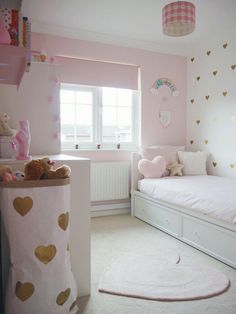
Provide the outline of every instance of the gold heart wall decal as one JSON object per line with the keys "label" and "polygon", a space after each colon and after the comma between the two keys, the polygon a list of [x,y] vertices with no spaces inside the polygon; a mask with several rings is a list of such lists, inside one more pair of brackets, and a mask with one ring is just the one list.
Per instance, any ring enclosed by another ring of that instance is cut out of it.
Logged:
{"label": "gold heart wall decal", "polygon": [[41,263],[48,264],[55,256],[57,251],[55,246],[54,245],[51,245],[47,246],[40,246],[35,249],[35,255]]}
{"label": "gold heart wall decal", "polygon": [[215,76],[218,72],[216,69],[214,72],[213,70],[213,75]]}
{"label": "gold heart wall decal", "polygon": [[193,103],[194,103],[194,99],[191,99],[190,102]]}
{"label": "gold heart wall decal", "polygon": [[22,216],[26,215],[31,209],[33,206],[33,201],[31,197],[27,197],[21,198],[22,197],[18,197],[14,199],[13,204],[14,207],[17,212]]}
{"label": "gold heart wall decal", "polygon": [[69,223],[69,212],[68,212],[61,214],[58,218],[58,224],[62,230],[63,228],[64,232],[67,228]]}
{"label": "gold heart wall decal", "polygon": [[204,140],[204,143],[207,144],[208,144],[208,140]]}
{"label": "gold heart wall decal", "polygon": [[211,52],[210,50],[205,53],[209,56]]}
{"label": "gold heart wall decal", "polygon": [[72,311],[75,306],[77,306],[77,301],[75,300],[71,305],[69,311]]}
{"label": "gold heart wall decal", "polygon": [[196,120],[196,123],[199,124],[200,122],[200,120]]}
{"label": "gold heart wall decal", "polygon": [[226,96],[227,95],[227,91],[223,91],[225,92],[222,92],[223,96]]}
{"label": "gold heart wall decal", "polygon": [[16,284],[15,290],[15,294],[17,298],[21,300],[23,302],[30,298],[33,294],[35,289],[33,284],[29,282],[23,283],[22,284],[19,280]]}
{"label": "gold heart wall decal", "polygon": [[194,142],[193,140],[190,140],[190,141],[191,146]]}
{"label": "gold heart wall decal", "polygon": [[232,168],[232,170],[235,166],[235,164],[230,164],[230,168]]}
{"label": "gold heart wall decal", "polygon": [[189,60],[191,60],[192,63],[194,61],[194,57],[193,57]]}
{"label": "gold heart wall decal", "polygon": [[223,48],[225,48],[226,49],[228,45],[226,42],[224,45],[223,43]]}
{"label": "gold heart wall decal", "polygon": [[71,289],[69,288],[67,289],[66,290],[59,293],[56,300],[56,303],[61,306],[66,302],[70,295]]}
{"label": "gold heart wall decal", "polygon": [[217,166],[217,162],[212,162],[213,166],[216,167]]}
{"label": "gold heart wall decal", "polygon": [[236,64],[232,64],[234,65],[231,65],[231,69],[234,70],[235,70],[236,66]]}
{"label": "gold heart wall decal", "polygon": [[200,76],[196,77],[196,78],[198,82],[200,80]]}
{"label": "gold heart wall decal", "polygon": [[208,95],[204,97],[206,98],[204,99],[208,100],[210,96]]}

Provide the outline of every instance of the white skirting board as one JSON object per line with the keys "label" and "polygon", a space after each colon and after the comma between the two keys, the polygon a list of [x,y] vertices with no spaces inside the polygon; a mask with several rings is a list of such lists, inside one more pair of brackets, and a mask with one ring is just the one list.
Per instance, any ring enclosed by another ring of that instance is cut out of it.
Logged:
{"label": "white skirting board", "polygon": [[126,214],[130,214],[131,210],[131,206],[130,202],[125,202],[127,203],[113,204],[97,205],[91,206],[91,217],[95,217],[113,215]]}

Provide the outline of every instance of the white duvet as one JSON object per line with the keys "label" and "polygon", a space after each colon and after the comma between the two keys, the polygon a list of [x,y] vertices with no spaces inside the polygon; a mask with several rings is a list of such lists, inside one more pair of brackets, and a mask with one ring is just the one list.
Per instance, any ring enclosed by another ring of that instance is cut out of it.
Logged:
{"label": "white duvet", "polygon": [[204,176],[165,177],[157,179],[143,179],[138,182],[138,187],[140,191],[152,197],[152,198],[161,200],[189,209],[197,210],[206,215],[232,223],[236,224],[236,179],[214,176],[203,175]]}

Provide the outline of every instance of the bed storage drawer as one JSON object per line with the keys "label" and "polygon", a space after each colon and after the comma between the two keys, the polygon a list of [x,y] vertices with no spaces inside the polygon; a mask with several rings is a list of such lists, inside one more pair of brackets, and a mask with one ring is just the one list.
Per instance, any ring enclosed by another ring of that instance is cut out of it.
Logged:
{"label": "bed storage drawer", "polygon": [[174,236],[178,237],[179,233],[179,226],[180,222],[179,219],[180,219],[179,215],[169,210],[161,208],[161,205],[159,206],[156,204],[138,197],[139,196],[135,196],[134,198],[135,206],[135,216],[164,231]]}
{"label": "bed storage drawer", "polygon": [[[182,232],[181,239],[187,243],[198,248],[230,265],[235,266],[236,262],[236,233],[229,230],[224,229],[221,227],[216,225],[210,224],[206,222],[197,220],[193,218],[185,217],[184,215],[182,222]],[[235,248],[233,251],[232,248]]]}

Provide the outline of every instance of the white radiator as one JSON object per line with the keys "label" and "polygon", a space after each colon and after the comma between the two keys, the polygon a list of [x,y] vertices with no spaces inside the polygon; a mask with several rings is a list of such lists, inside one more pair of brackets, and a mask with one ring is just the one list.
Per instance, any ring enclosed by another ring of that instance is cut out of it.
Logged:
{"label": "white radiator", "polygon": [[130,174],[129,167],[129,162],[96,162],[91,164],[91,201],[104,201],[125,199],[129,199],[129,178]]}

